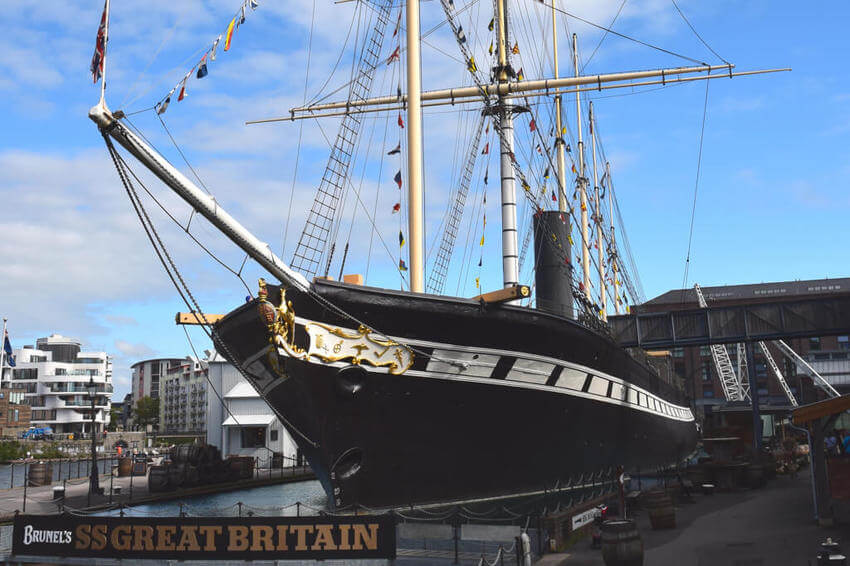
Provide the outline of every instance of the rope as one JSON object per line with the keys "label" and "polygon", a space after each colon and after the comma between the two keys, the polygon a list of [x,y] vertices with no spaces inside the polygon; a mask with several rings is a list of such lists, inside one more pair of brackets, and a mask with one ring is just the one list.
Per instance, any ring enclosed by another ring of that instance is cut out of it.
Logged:
{"label": "rope", "polygon": [[[692,243],[699,182],[700,176],[704,134],[707,112],[707,108],[709,89],[709,81],[706,81],[705,97],[699,146],[697,167],[694,192],[691,215],[689,233],[688,244],[682,286],[683,290],[686,285],[689,272],[690,258]],[[682,301],[684,301],[684,292],[682,295]]]}
{"label": "rope", "polygon": [[540,2],[548,7],[567,16],[582,22],[591,26],[622,38],[676,57],[701,65],[707,65],[707,63],[655,45],[649,43],[616,31],[610,28],[600,25],[554,6],[550,3]]}
{"label": "rope", "polygon": [[[107,131],[103,130],[102,134],[116,169],[146,234],[154,249],[160,262],[184,303],[191,312],[201,314],[201,320],[206,320],[204,313],[192,294],[158,234],[125,170],[129,168],[117,152]],[[240,373],[250,382],[246,372],[224,342],[220,340],[216,341],[214,337],[218,332],[210,325],[201,325],[207,335],[212,342],[221,346],[225,354]],[[288,426],[296,434],[314,447],[318,445],[282,416],[278,414],[278,418]]]}
{"label": "rope", "polygon": [[[593,58],[602,44],[606,38],[608,34],[607,28],[595,47],[591,54],[582,66],[581,70],[583,74],[584,70]],[[627,1],[628,0],[623,0],[611,22],[607,27],[612,28],[622,11]]]}
{"label": "rope", "polygon": [[[299,124],[298,142],[296,148],[296,154],[286,220],[284,225],[281,249],[281,256],[285,255],[285,251],[291,217],[295,186],[297,181],[298,170],[303,131],[303,119]],[[306,103],[312,53],[312,44],[314,28],[316,8],[316,0],[313,0],[312,5],[310,30],[308,40],[304,87],[303,92],[302,105]]]}
{"label": "rope", "polygon": [[682,18],[694,34],[703,44],[707,48],[717,57],[726,64],[731,64],[726,59],[721,56],[703,39],[690,22],[680,8],[675,0],[671,0],[671,1]]}

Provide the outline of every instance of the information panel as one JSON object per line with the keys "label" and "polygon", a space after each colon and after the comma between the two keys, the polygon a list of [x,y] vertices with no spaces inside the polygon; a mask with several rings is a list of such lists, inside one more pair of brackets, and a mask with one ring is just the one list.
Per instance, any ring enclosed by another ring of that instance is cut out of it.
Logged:
{"label": "information panel", "polygon": [[136,558],[147,558],[189,560],[241,559],[254,560],[396,558],[395,518],[390,515],[317,517],[110,517],[65,515],[17,515],[14,520],[13,555]]}

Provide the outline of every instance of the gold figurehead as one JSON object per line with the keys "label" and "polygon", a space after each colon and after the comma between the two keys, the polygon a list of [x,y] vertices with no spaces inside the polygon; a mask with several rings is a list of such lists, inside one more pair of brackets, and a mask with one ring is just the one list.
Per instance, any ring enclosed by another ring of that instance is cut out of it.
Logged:
{"label": "gold figurehead", "polygon": [[270,343],[283,346],[295,353],[302,353],[303,351],[295,345],[295,314],[292,301],[286,301],[286,288],[281,285],[280,294],[280,307],[275,307],[268,299],[267,283],[263,278],[259,278],[258,305],[258,313],[270,332]]}

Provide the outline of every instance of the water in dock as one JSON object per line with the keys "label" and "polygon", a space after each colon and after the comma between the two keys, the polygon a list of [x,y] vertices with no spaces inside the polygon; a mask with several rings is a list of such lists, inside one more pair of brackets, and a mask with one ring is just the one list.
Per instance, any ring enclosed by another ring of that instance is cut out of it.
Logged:
{"label": "water in dock", "polygon": [[[237,516],[241,515],[276,516],[314,515],[321,511],[327,511],[327,498],[318,480],[311,480],[251,488],[242,490],[195,496],[129,507],[125,507],[123,511],[125,516],[177,516],[182,512],[190,516]],[[119,515],[118,509],[97,514],[108,516]]]}
{"label": "water in dock", "polygon": [[[60,483],[65,480],[89,477],[91,463],[90,459],[69,459],[67,460],[52,460],[52,483]],[[29,465],[33,462],[15,462],[13,463],[0,465],[0,490],[18,487],[23,487]],[[98,459],[98,468],[101,474],[109,474],[114,461],[109,459]]]}

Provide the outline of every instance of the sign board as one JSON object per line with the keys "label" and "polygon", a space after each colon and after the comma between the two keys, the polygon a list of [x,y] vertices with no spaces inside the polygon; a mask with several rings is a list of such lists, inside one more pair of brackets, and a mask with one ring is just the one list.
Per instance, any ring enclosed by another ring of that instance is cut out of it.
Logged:
{"label": "sign board", "polygon": [[271,560],[396,558],[395,518],[388,515],[363,516],[283,517],[110,517],[66,515],[17,515],[14,520],[12,553],[16,555],[191,560]]}
{"label": "sign board", "polygon": [[597,517],[601,515],[601,511],[597,506],[572,517],[572,531],[575,531],[593,521]]}

